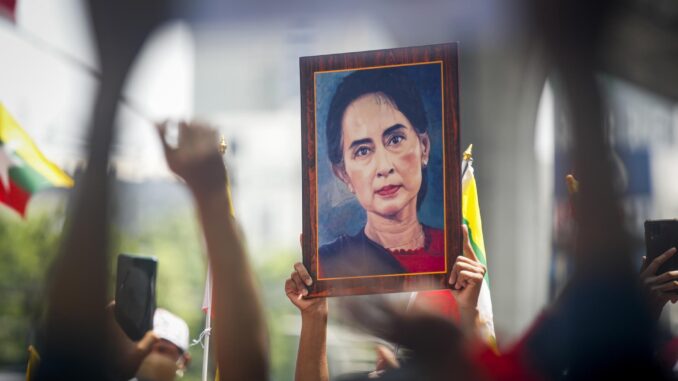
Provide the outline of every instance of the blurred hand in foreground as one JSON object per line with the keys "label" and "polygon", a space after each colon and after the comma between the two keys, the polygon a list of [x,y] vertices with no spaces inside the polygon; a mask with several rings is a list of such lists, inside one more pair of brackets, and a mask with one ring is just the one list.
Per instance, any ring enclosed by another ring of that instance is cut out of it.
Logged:
{"label": "blurred hand in foreground", "polygon": [[674,247],[661,254],[648,263],[647,258],[643,256],[643,264],[641,268],[640,279],[650,295],[650,306],[653,317],[658,318],[664,306],[670,301],[675,304],[678,300],[678,270],[668,271],[658,275],[657,274],[658,269],[678,251]]}
{"label": "blurred hand in foreground", "polygon": [[189,188],[197,195],[208,193],[214,190],[221,191],[225,189],[227,180],[225,167],[219,149],[219,143],[216,130],[204,124],[196,122],[187,123],[183,122],[178,123],[178,142],[176,147],[170,146],[167,141],[168,130],[170,126],[170,122],[163,122],[157,126],[168,166],[172,171],[184,180]]}
{"label": "blurred hand in foreground", "polygon": [[106,317],[108,329],[110,346],[108,355],[109,367],[114,376],[126,380],[130,379],[135,375],[141,364],[146,357],[152,350],[154,345],[159,339],[153,331],[149,331],[137,342],[132,341],[125,333],[116,321],[114,312],[115,306],[114,300],[106,308]]}

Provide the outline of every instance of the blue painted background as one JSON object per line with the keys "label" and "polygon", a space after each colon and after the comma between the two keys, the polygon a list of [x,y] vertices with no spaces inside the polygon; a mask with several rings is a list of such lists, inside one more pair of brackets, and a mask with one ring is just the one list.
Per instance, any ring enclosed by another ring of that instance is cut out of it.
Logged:
{"label": "blue painted background", "polygon": [[[317,73],[315,77],[316,91],[317,152],[318,198],[318,232],[320,245],[329,243],[341,234],[355,235],[366,224],[366,214],[356,199],[334,175],[327,154],[327,148],[325,142],[325,125],[330,102],[341,80],[354,71]],[[441,75],[440,64],[425,64],[414,66],[406,66],[382,69],[367,69],[371,70],[388,70],[401,71],[414,80],[418,87],[428,118],[428,132],[432,145],[428,168],[428,190],[418,213],[419,220],[426,225],[442,229],[444,225],[443,170],[442,157],[442,116]]]}

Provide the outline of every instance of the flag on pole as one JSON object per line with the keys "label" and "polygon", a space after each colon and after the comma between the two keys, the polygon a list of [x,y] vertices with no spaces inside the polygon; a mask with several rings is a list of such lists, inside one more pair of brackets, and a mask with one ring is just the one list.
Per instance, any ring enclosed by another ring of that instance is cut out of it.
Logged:
{"label": "flag on pole", "polygon": [[0,201],[24,216],[27,204],[32,194],[49,187],[73,187],[73,181],[70,177],[43,155],[29,136],[12,117],[0,102]]}
{"label": "flag on pole", "polygon": [[[487,267],[487,259],[485,250],[477,191],[472,164],[472,145],[464,152],[462,164],[462,211],[463,223],[468,229],[470,243],[479,261]],[[453,320],[459,320],[459,313],[455,298],[448,290],[438,290],[434,291],[425,291],[411,294],[407,309],[417,305],[423,306]],[[482,284],[478,302],[479,317],[482,324],[482,333],[493,350],[497,352],[496,339],[493,321],[493,316],[489,285],[489,276],[487,272]]]}
{"label": "flag on pole", "polygon": [[[478,259],[483,265],[487,267],[487,259],[483,236],[481,217],[477,190],[472,163],[472,146],[471,144],[463,154],[462,169],[462,216],[464,225],[466,225],[468,229],[470,243]],[[478,308],[481,321],[483,325],[484,332],[490,344],[496,349],[496,338],[494,329],[492,305],[490,294],[490,289],[489,270],[486,274],[482,285],[478,302]]]}

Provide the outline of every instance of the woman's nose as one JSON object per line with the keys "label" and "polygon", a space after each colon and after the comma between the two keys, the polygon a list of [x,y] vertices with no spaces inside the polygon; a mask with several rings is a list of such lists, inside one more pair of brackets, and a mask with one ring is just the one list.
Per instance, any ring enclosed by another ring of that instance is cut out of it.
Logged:
{"label": "woman's nose", "polygon": [[378,171],[377,173],[377,177],[386,177],[394,173],[394,167],[393,169],[392,167],[387,170]]}
{"label": "woman's nose", "polygon": [[377,177],[387,177],[395,172],[394,168],[386,152],[382,151],[377,154]]}

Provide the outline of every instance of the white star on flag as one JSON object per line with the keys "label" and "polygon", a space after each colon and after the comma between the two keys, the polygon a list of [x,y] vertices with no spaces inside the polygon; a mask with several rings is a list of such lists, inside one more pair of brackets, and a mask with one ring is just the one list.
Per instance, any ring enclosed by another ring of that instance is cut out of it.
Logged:
{"label": "white star on flag", "polygon": [[5,191],[9,192],[9,169],[13,163],[11,158],[5,150],[4,146],[0,146],[0,185]]}
{"label": "white star on flag", "polygon": [[10,168],[21,165],[20,161],[16,159],[18,158],[13,154],[16,148],[11,142],[8,144],[0,145],[0,185],[5,191],[9,192],[10,183],[9,170]]}

